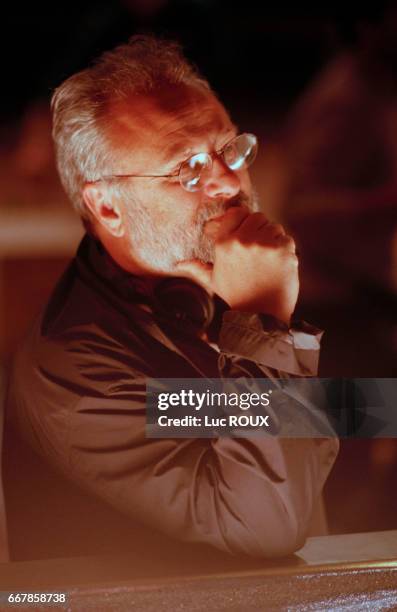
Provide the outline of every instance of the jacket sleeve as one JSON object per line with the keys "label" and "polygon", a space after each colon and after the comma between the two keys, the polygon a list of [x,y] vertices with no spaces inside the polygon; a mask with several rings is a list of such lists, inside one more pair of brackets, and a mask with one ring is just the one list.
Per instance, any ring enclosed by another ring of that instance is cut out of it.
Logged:
{"label": "jacket sleeve", "polygon": [[277,371],[279,376],[313,376],[317,375],[320,349],[320,342],[323,332],[305,322],[297,322],[290,328],[273,317],[265,315],[247,313],[229,310],[224,313],[222,326],[220,331],[219,344],[221,351],[230,357],[244,358],[254,362],[260,366]]}
{"label": "jacket sleeve", "polygon": [[251,438],[184,439],[144,439],[143,404],[120,399],[83,397],[78,403],[70,421],[70,443],[66,473],[83,486],[133,518],[169,535],[185,541],[208,543],[224,551],[262,557],[282,556],[293,552],[303,545],[309,527],[313,509],[336,456],[337,442],[331,439]]}

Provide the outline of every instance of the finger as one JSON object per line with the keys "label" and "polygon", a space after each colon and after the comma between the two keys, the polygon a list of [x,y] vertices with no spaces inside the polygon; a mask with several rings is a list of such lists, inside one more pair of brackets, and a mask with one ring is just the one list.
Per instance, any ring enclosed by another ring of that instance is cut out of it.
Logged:
{"label": "finger", "polygon": [[213,266],[200,261],[201,260],[185,260],[176,264],[175,271],[182,276],[184,276],[193,280],[204,287],[208,292],[212,293],[212,274]]}
{"label": "finger", "polygon": [[245,218],[239,227],[237,231],[240,238],[244,240],[254,239],[256,236],[256,234],[261,228],[266,226],[269,222],[266,216],[261,212],[257,212],[249,215]]}
{"label": "finger", "polygon": [[232,207],[227,210],[223,216],[210,220],[205,227],[205,234],[212,237],[214,240],[219,241],[225,238],[238,228],[242,222],[249,214],[248,208],[244,206],[240,206],[236,207]]}
{"label": "finger", "polygon": [[282,237],[280,236],[285,236],[286,234],[284,227],[280,224],[274,223],[268,223],[267,225],[263,226],[263,235],[270,235],[275,238]]}
{"label": "finger", "polygon": [[276,236],[263,234],[261,238],[260,242],[263,246],[267,246],[271,248],[282,249],[292,254],[296,255],[296,245],[294,239],[290,236],[285,234]]}

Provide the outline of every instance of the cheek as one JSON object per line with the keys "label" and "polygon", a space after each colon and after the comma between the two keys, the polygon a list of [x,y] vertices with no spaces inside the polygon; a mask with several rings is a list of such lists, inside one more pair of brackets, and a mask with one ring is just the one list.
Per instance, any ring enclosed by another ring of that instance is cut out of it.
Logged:
{"label": "cheek", "polygon": [[156,194],[156,218],[160,226],[163,225],[183,226],[187,227],[193,223],[195,218],[196,213],[200,204],[200,197],[196,194],[190,193],[182,189],[180,185],[169,185]]}
{"label": "cheek", "polygon": [[197,216],[202,207],[203,192],[189,192],[183,189],[179,183],[165,183],[160,186],[149,185],[137,187],[135,195],[136,199],[140,206],[146,209],[152,220],[154,228],[158,231],[164,231],[168,232],[175,228],[190,230],[197,222]]}

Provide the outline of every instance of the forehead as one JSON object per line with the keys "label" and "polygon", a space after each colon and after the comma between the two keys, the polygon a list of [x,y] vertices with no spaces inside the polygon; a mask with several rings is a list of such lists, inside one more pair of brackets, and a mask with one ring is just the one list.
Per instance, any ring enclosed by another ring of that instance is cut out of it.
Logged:
{"label": "forehead", "polygon": [[138,96],[113,104],[111,108],[110,137],[113,145],[122,150],[135,152],[135,154],[149,152],[165,159],[171,157],[182,149],[194,145],[195,141],[199,142],[205,137],[215,137],[219,134],[235,131],[229,116],[223,106],[211,92],[185,86],[180,86],[163,90],[157,94],[146,97]]}

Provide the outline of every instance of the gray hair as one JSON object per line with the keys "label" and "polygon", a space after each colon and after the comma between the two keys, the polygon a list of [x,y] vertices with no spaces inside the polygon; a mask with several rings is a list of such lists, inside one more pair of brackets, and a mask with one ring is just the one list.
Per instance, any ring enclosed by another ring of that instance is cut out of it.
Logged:
{"label": "gray hair", "polygon": [[129,42],[104,53],[92,66],[70,77],[55,90],[51,104],[53,115],[53,133],[58,169],[61,181],[76,210],[83,219],[90,220],[90,214],[83,201],[82,192],[83,185],[87,182],[98,180],[101,175],[111,174],[113,166],[116,161],[105,128],[109,121],[109,103],[127,99],[131,94],[148,95],[167,86],[183,84],[210,90],[209,84],[184,57],[178,44],[174,42],[158,39],[152,36],[137,35],[130,38]]}

